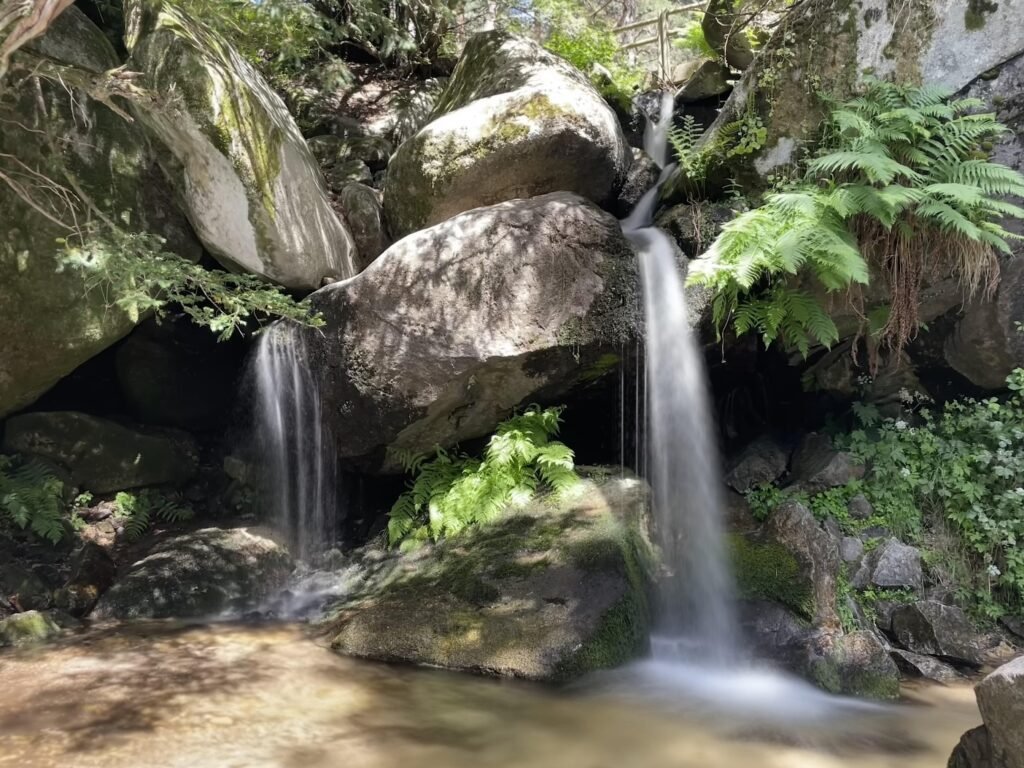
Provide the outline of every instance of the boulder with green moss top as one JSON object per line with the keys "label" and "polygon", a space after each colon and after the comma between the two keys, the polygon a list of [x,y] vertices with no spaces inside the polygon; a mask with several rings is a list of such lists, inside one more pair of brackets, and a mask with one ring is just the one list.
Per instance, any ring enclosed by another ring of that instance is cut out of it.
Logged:
{"label": "boulder with green moss top", "polygon": [[291,289],[313,289],[325,279],[342,279],[355,274],[355,248],[351,235],[331,207],[317,163],[284,103],[263,78],[223,38],[174,5],[158,0],[131,0],[124,5],[127,22],[126,42],[131,52],[128,68],[142,72],[156,99],[136,111],[161,149],[161,160],[203,244],[225,267],[262,276]]}
{"label": "boulder with green moss top", "polygon": [[242,528],[208,528],[160,539],[101,596],[93,615],[97,618],[133,619],[138,618],[207,618],[226,614],[238,615],[252,609],[284,586],[294,566],[288,551],[266,530]]}
{"label": "boulder with green moss top", "polygon": [[899,694],[899,670],[881,640],[872,631],[860,630],[846,634],[826,633],[819,635],[812,647],[807,670],[809,677],[830,692],[861,696],[878,699],[895,699]]}
{"label": "boulder with green moss top", "polygon": [[630,150],[615,114],[581,72],[532,41],[491,30],[471,37],[451,78],[435,106],[431,121],[400,146],[389,164],[384,204],[391,235],[398,238],[476,207],[563,190],[574,192],[599,204],[611,204],[632,160]]}
{"label": "boulder with green moss top", "polygon": [[[200,248],[185,218],[163,190],[167,187],[142,130],[69,83],[27,78],[19,71],[12,81],[21,85],[5,93],[5,106],[0,104],[0,173],[16,181],[0,184],[0,328],[0,417],[30,404],[67,374],[129,332],[139,317],[112,304],[115,294],[101,290],[88,291],[80,271],[58,269],[58,239],[72,236],[80,223],[97,219],[96,211],[128,228],[156,233],[166,239],[169,248],[191,258],[198,258]],[[91,76],[118,66],[116,55],[101,30],[74,6],[59,15],[46,35],[27,45],[22,61],[28,66],[37,55]]]}
{"label": "boulder with green moss top", "polygon": [[573,495],[557,501],[544,497],[451,539],[402,554],[365,553],[365,578],[321,625],[336,652],[383,661],[412,663],[485,674],[551,681],[569,680],[594,670],[620,665],[647,650],[650,621],[648,595],[655,557],[647,536],[648,487],[636,478],[619,476],[618,469],[583,481]]}
{"label": "boulder with green moss top", "polygon": [[[939,85],[955,92],[993,68],[1024,52],[1024,39],[1018,34],[993,34],[991,30],[1018,30],[1024,27],[1024,5],[1017,2],[965,3],[961,0],[921,0],[896,4],[883,0],[810,0],[794,5],[777,26],[771,38],[746,71],[701,143],[719,159],[714,175],[738,180],[742,184],[763,187],[765,176],[793,161],[799,152],[816,138],[828,104],[819,94],[826,94],[832,102],[849,98],[860,81],[868,75],[916,84]],[[677,173],[662,189],[667,199],[684,197],[688,186],[682,173]]]}
{"label": "boulder with green moss top", "polygon": [[636,259],[616,220],[576,194],[560,192],[473,210],[396,242],[356,278],[320,289],[311,298],[327,325],[306,334],[311,363],[319,379],[324,413],[331,425],[339,459],[367,471],[394,471],[401,468],[394,451],[423,452],[487,434],[519,404],[556,400],[575,387],[613,370],[623,343],[637,339],[642,321]]}
{"label": "boulder with green moss top", "polygon": [[34,645],[45,642],[54,638],[60,634],[61,628],[48,613],[32,610],[14,614],[0,621],[0,646],[12,646],[16,647]]}
{"label": "boulder with green moss top", "polygon": [[7,452],[35,455],[58,463],[67,468],[75,487],[97,493],[105,493],[143,486],[184,483],[195,473],[198,463],[198,451],[192,439],[184,433],[135,429],[109,420],[71,411],[26,413],[10,418],[4,427],[2,449]]}

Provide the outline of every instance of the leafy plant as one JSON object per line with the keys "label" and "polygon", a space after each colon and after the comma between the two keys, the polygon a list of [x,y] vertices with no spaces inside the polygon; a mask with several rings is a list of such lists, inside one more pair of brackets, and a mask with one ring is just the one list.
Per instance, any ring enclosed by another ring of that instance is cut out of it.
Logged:
{"label": "leafy plant", "polygon": [[63,494],[64,484],[47,464],[36,459],[14,456],[0,455],[0,514],[19,528],[29,530],[34,534],[55,544],[62,540],[66,532],[64,517],[65,507]]}
{"label": "leafy plant", "polygon": [[124,531],[130,539],[139,538],[155,521],[172,522],[179,522],[191,519],[194,515],[194,511],[174,497],[168,496],[155,489],[147,488],[136,493],[124,491],[117,494],[114,500],[114,515],[124,521]]}
{"label": "leafy plant", "polygon": [[673,46],[712,60],[721,60],[721,56],[708,42],[703,29],[703,12],[693,15],[681,29],[681,33],[673,42]]}
{"label": "leafy plant", "polygon": [[250,320],[264,318],[286,318],[308,326],[320,326],[324,322],[304,303],[295,301],[281,289],[255,276],[207,269],[164,249],[164,240],[152,234],[132,233],[113,227],[104,233],[87,238],[82,246],[65,242],[63,252],[58,255],[60,269],[76,270],[82,274],[88,291],[99,291],[110,305],[119,307],[134,320],[151,312],[159,319],[164,316],[170,306],[177,306],[196,324],[207,328],[223,341],[242,331]]}
{"label": "leafy plant", "polygon": [[565,493],[580,480],[574,470],[574,452],[562,443],[551,438],[558,434],[561,409],[532,406],[523,412],[499,424],[481,459],[439,449],[433,457],[405,457],[406,469],[416,475],[407,491],[400,496],[389,513],[388,538],[392,546],[402,542],[418,542],[457,534],[468,526],[494,519],[511,505],[520,506],[530,501],[540,489],[548,489],[557,494]]}
{"label": "leafy plant", "polygon": [[688,281],[715,289],[714,318],[720,332],[730,323],[738,334],[755,331],[769,344],[778,339],[807,355],[811,344],[831,345],[839,337],[818,297],[867,284],[872,267],[887,282],[890,295],[888,316],[876,334],[878,342],[898,351],[917,332],[919,292],[925,275],[943,273],[958,277],[968,295],[990,292],[998,278],[997,252],[1008,253],[1011,234],[997,222],[1004,217],[1024,218],[1024,210],[1000,199],[1004,195],[1024,195],[1024,176],[986,158],[992,140],[1007,130],[990,114],[975,113],[982,103],[971,99],[952,100],[942,89],[869,81],[863,94],[832,110],[819,154],[807,163],[805,178],[785,191],[767,196],[763,205],[730,221],[710,249],[708,258],[693,263]]}

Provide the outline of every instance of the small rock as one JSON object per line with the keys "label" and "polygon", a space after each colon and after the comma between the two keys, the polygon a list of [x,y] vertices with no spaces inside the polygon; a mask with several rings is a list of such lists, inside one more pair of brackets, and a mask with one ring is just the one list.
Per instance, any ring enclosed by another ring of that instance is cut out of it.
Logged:
{"label": "small rock", "polygon": [[0,601],[7,600],[15,604],[23,610],[29,611],[45,609],[51,605],[53,597],[51,588],[36,573],[13,562],[0,564]]}
{"label": "small rock", "polygon": [[874,508],[868,500],[863,494],[857,494],[848,501],[847,508],[851,518],[855,520],[866,520],[871,518],[874,514]]}
{"label": "small rock", "polygon": [[0,620],[0,646],[12,646],[19,647],[44,642],[60,634],[60,628],[47,613],[33,610],[14,614],[6,619]]}
{"label": "small rock", "polygon": [[922,678],[936,682],[943,683],[955,682],[963,680],[962,676],[951,667],[934,658],[900,649],[891,649],[890,653],[897,666],[904,675],[915,678]]}
{"label": "small rock", "polygon": [[84,617],[94,608],[99,598],[114,582],[117,572],[117,566],[103,547],[87,540],[73,559],[71,574],[67,582],[55,595],[55,606],[74,617]]}
{"label": "small rock", "polygon": [[1024,681],[1024,656],[998,668],[977,685],[975,691],[983,721],[990,735],[995,764],[1009,768],[1024,768]]}
{"label": "small rock", "polygon": [[882,588],[906,588],[920,590],[923,585],[923,573],[921,565],[920,552],[917,548],[904,544],[895,538],[891,538],[867,555],[852,582],[854,587],[862,589],[872,586]]}
{"label": "small rock", "polygon": [[745,493],[760,485],[772,483],[785,473],[789,459],[789,452],[769,436],[761,436],[748,445],[738,456],[727,473],[725,479],[726,483],[739,493]]}
{"label": "small rock", "polygon": [[828,435],[817,433],[807,435],[794,456],[791,485],[807,493],[817,493],[831,488],[844,486],[853,480],[862,478],[866,469],[849,454],[835,450]]}
{"label": "small rock", "polygon": [[[686,77],[685,83],[678,91],[676,95],[677,101],[685,104],[727,94],[732,88],[732,74],[729,67],[717,61],[707,60],[699,65],[694,72]],[[676,71],[673,76],[686,76],[681,72]]]}
{"label": "small rock", "polygon": [[840,540],[840,556],[843,561],[849,564],[859,564],[864,554],[864,545],[859,538],[848,536],[843,536]]}
{"label": "small rock", "polygon": [[892,536],[892,532],[887,527],[875,525],[876,526],[869,526],[861,530],[861,539],[866,543],[873,540],[882,539],[887,539]]}
{"label": "small rock", "polygon": [[916,653],[937,656],[971,666],[980,666],[982,659],[977,633],[963,612],[959,608],[934,601],[919,601],[914,603],[899,606],[893,611],[891,631],[896,640],[906,649]]}

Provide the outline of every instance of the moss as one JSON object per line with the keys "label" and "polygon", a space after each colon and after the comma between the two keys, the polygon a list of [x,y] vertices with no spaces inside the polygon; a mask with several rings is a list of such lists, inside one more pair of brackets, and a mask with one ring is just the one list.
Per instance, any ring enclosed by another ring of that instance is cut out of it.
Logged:
{"label": "moss", "polygon": [[559,663],[554,680],[570,680],[592,671],[614,667],[645,653],[649,647],[649,608],[643,593],[632,590],[602,616],[600,627],[588,641]]}
{"label": "moss", "polygon": [[830,693],[851,695],[882,700],[890,700],[899,697],[899,677],[877,673],[869,668],[861,668],[855,665],[845,665],[835,660],[821,658],[811,666],[810,676],[817,685]]}
{"label": "moss", "polygon": [[730,536],[730,549],[740,596],[746,599],[760,599],[776,601],[792,609],[804,618],[811,619],[814,614],[813,596],[810,585],[802,574],[795,556],[780,544],[773,542],[753,542],[738,533]]}
{"label": "moss", "polygon": [[966,29],[973,31],[983,29],[987,21],[986,16],[998,10],[998,3],[987,0],[968,0],[964,19]]}

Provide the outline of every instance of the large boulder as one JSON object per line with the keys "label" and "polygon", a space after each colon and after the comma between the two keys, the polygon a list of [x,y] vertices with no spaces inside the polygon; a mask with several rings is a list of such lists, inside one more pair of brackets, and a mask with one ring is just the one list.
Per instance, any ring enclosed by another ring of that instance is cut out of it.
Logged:
{"label": "large boulder", "polygon": [[80,413],[69,412],[36,412],[19,415],[7,421],[1,445],[4,451],[36,455],[59,463],[68,468],[74,486],[96,493],[105,493],[143,486],[183,483],[192,477],[198,466],[198,451],[192,440],[181,433],[141,432],[115,422]]}
{"label": "large boulder", "polygon": [[834,629],[840,627],[836,596],[837,582],[840,570],[840,558],[837,540],[822,527],[805,506],[795,501],[786,501],[773,511],[766,526],[768,533],[783,547],[795,557],[800,566],[800,575],[804,582],[809,585],[810,603],[809,616],[816,626]]}
{"label": "large boulder", "polygon": [[982,718],[990,738],[995,765],[1004,768],[1024,768],[1024,699],[1024,656],[1000,667],[984,679],[975,689],[977,699]]}
{"label": "large boulder", "polygon": [[593,670],[618,665],[643,652],[647,648],[649,627],[648,595],[654,555],[646,535],[647,488],[639,479],[618,478],[585,480],[574,496],[554,503],[544,498],[453,538],[411,553],[380,557],[365,572],[370,575],[335,610],[324,626],[336,651],[360,657],[539,680],[567,680]]}
{"label": "large boulder", "polygon": [[476,34],[467,43],[457,67],[435,107],[430,122],[400,146],[390,162],[383,203],[391,233],[396,238],[440,222],[472,208],[561,190],[575,192],[599,204],[611,203],[630,166],[631,153],[616,116],[583,74],[530,40],[493,31]]}
{"label": "large boulder", "polygon": [[[66,375],[129,332],[139,317],[115,305],[118,295],[109,289],[89,291],[81,271],[58,268],[58,238],[76,239],[87,234],[81,224],[97,217],[92,204],[105,216],[135,230],[152,232],[165,238],[170,249],[190,258],[198,258],[199,247],[185,218],[166,195],[166,184],[141,130],[70,83],[27,77],[23,70],[15,75],[21,86],[4,94],[11,97],[11,108],[0,107],[0,171],[25,193],[16,195],[13,184],[0,183],[0,219],[3,223],[0,251],[0,418],[31,403]],[[117,57],[103,33],[74,6],[59,15],[45,36],[27,45],[26,57],[43,56],[57,65],[71,65],[92,74],[117,67]],[[26,173],[40,173],[31,183],[25,183]]]}
{"label": "large boulder", "polygon": [[589,381],[614,367],[623,342],[636,339],[641,322],[636,260],[615,219],[573,193],[561,192],[474,210],[398,241],[357,278],[323,288],[312,296],[313,306],[324,315],[326,326],[307,333],[311,362],[318,374],[325,417],[331,424],[340,459],[369,470],[395,471],[400,465],[388,448],[419,452],[486,434],[518,404],[560,397],[579,382]]}
{"label": "large boulder", "polygon": [[356,273],[356,255],[353,239],[330,205],[318,165],[284,103],[260,74],[221,37],[174,5],[160,0],[131,0],[125,4],[127,24],[126,42],[131,53],[129,68],[142,72],[158,103],[138,109],[137,113],[163,150],[160,159],[205,247],[227,268],[249,272],[294,289],[314,289],[327,279],[343,279]]}
{"label": "large boulder", "polygon": [[[798,150],[809,145],[818,132],[828,104],[817,95],[823,89],[829,93],[829,102],[847,99],[866,75],[960,90],[976,78],[1024,51],[1022,36],[992,32],[1024,28],[1024,6],[1016,2],[985,3],[950,0],[894,4],[884,0],[865,0],[856,4],[843,0],[811,0],[793,6],[777,26],[770,40],[745,73],[702,142],[729,141],[728,135],[739,122],[759,121],[763,136],[756,146],[727,154],[723,176],[754,183],[795,159]],[[665,189],[670,197],[677,190],[681,175]]]}
{"label": "large boulder", "polygon": [[905,648],[916,653],[937,656],[955,663],[978,667],[982,661],[982,652],[978,634],[961,609],[931,600],[926,600],[900,606],[894,609],[891,616],[891,634]]}
{"label": "large boulder", "polygon": [[286,549],[274,541],[265,531],[245,528],[207,528],[159,540],[141,559],[134,563],[100,599],[94,611],[95,618],[207,618],[230,612],[236,614],[255,607],[264,599],[284,586],[293,568],[293,562]]}
{"label": "large boulder", "polygon": [[899,670],[880,639],[871,631],[859,630],[845,634],[822,634],[814,645],[810,656],[808,673],[813,680],[826,690],[836,693],[845,693],[879,699],[895,699],[899,693]]}

